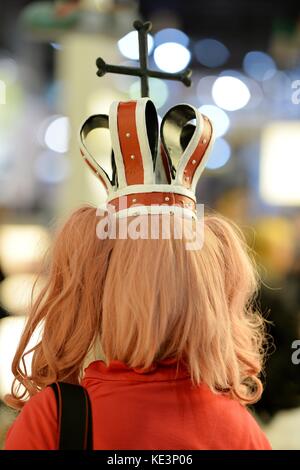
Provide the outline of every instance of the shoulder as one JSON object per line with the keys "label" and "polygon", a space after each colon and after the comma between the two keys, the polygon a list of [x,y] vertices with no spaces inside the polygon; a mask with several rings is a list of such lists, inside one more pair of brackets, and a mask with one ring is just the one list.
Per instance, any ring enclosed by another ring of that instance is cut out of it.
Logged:
{"label": "shoulder", "polygon": [[251,412],[237,401],[227,396],[214,394],[214,399],[212,399],[212,405],[213,412],[216,416],[217,422],[222,435],[227,439],[229,448],[232,448],[246,450],[270,450],[271,446],[265,434]]}
{"label": "shoulder", "polygon": [[244,416],[244,420],[247,431],[245,434],[245,438],[247,446],[247,449],[256,450],[272,450],[271,445],[266,435],[259,425],[256,419],[252,413],[247,408],[240,405],[243,411]]}
{"label": "shoulder", "polygon": [[53,390],[49,387],[45,387],[42,391],[31,397],[25,405],[7,433],[5,444],[5,450],[53,450],[57,448],[57,439],[58,433],[56,400]]}

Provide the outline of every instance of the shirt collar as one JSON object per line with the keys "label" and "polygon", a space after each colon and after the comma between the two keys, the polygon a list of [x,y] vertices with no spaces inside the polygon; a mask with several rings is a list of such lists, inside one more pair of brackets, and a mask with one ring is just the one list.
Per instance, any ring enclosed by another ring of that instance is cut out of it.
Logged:
{"label": "shirt collar", "polygon": [[90,379],[94,379],[118,381],[168,381],[189,378],[189,373],[187,368],[182,361],[178,361],[177,359],[170,358],[155,363],[150,367],[146,369],[138,368],[131,368],[124,363],[117,360],[112,361],[107,365],[103,360],[98,360],[91,363],[89,365],[84,371],[83,381]]}

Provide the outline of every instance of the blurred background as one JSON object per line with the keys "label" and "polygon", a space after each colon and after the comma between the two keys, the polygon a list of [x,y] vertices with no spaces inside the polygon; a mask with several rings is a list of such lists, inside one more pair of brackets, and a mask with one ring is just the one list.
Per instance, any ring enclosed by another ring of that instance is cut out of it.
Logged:
{"label": "blurred background", "polygon": [[[206,171],[197,189],[198,201],[234,220],[244,231],[251,248],[255,250],[263,283],[259,298],[262,311],[270,323],[269,332],[275,340],[266,365],[264,396],[252,409],[275,449],[300,449],[300,363],[300,264],[300,4],[291,0],[275,3],[270,0],[215,0],[205,1],[151,0],[61,0],[55,1],[1,0],[0,35],[0,398],[9,391],[11,382],[11,363],[24,323],[33,285],[56,226],[76,207],[87,202],[98,204],[103,200],[104,192],[96,179],[85,168],[78,152],[77,131],[82,121],[92,114],[108,112],[111,100],[137,98],[140,92],[139,81],[134,77],[111,75],[96,77],[96,57],[103,57],[108,63],[138,66],[137,36],[132,27],[134,19],[151,20],[153,26],[148,42],[150,68],[176,73],[188,66],[193,69],[193,84],[189,89],[180,83],[150,79],[150,94],[161,116],[177,102],[187,102],[196,106],[215,123],[217,140]],[[2,447],[7,428],[17,415],[0,401],[0,443]],[[92,135],[90,144],[98,158],[106,159],[109,142]]]}

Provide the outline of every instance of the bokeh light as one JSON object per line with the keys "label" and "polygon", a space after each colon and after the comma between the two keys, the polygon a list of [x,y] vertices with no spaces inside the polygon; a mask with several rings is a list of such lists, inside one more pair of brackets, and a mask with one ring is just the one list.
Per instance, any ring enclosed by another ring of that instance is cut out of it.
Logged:
{"label": "bokeh light", "polygon": [[292,122],[279,121],[268,125],[263,131],[262,135],[260,167],[260,193],[264,201],[270,204],[291,206],[300,204],[300,187],[299,183],[300,165],[299,151],[300,145],[300,125],[298,121]]}
{"label": "bokeh light", "polygon": [[219,77],[225,77],[229,76],[230,77],[234,77],[240,80],[244,81],[246,77],[241,71],[234,69],[224,69],[219,73]]}
{"label": "bokeh light", "polygon": [[248,109],[253,109],[257,107],[263,100],[264,96],[262,88],[262,85],[255,80],[244,74],[241,71],[233,69],[226,69],[220,72],[219,77],[233,77],[241,81],[245,84],[248,89],[250,93],[250,99],[244,107]]}
{"label": "bokeh light", "polygon": [[212,90],[212,95],[215,102],[218,106],[226,110],[231,111],[237,110],[243,108],[248,102],[250,98],[250,93],[248,88],[245,83],[238,78],[230,76],[223,76],[218,78],[213,85]]}
{"label": "bokeh light", "polygon": [[[3,396],[11,391],[11,387],[14,377],[11,370],[11,365],[23,331],[27,317],[25,316],[15,316],[4,318],[0,320],[0,357],[6,359],[0,361],[0,395],[3,399]],[[37,328],[31,338],[27,346],[26,351],[28,351],[40,341],[43,327],[43,322]],[[32,353],[29,353],[24,359],[27,370],[29,374],[31,370]],[[20,385],[20,391],[25,391],[24,387]]]}
{"label": "bokeh light", "polygon": [[69,119],[64,116],[55,116],[50,122],[45,132],[44,136],[44,140],[47,147],[56,152],[63,153],[67,151],[69,146],[70,132],[70,128]]}
{"label": "bokeh light", "polygon": [[263,52],[257,51],[251,51],[246,54],[243,61],[243,66],[246,73],[251,77],[259,81],[262,81],[271,78],[276,72],[276,65],[274,61],[271,56]]}
{"label": "bokeh light", "polygon": [[221,137],[221,138],[216,139],[212,150],[207,163],[206,167],[209,169],[213,170],[218,169],[224,166],[229,161],[231,154],[231,148],[229,144],[226,140]]}
{"label": "bokeh light", "polygon": [[175,73],[180,71],[184,69],[189,63],[191,58],[191,54],[189,50],[185,47],[180,44],[172,42],[168,42],[160,45],[155,49],[154,54],[154,59],[157,66],[162,70],[166,72]]}
{"label": "bokeh light", "polygon": [[256,108],[263,102],[264,98],[264,94],[260,83],[259,83],[253,79],[247,77],[247,78],[242,79],[248,88],[250,93],[250,99],[246,105],[245,108],[250,110]]}
{"label": "bokeh light", "polygon": [[0,260],[1,268],[6,275],[13,273],[35,270],[39,269],[39,265],[48,248],[50,243],[50,239],[48,231],[43,227],[39,225],[28,225],[4,224],[0,230]]}
{"label": "bokeh light", "polygon": [[[111,74],[111,79],[115,88],[119,91],[123,93],[128,93],[129,88],[136,79],[136,77],[134,76],[125,75],[117,74]],[[119,64],[122,66],[131,67],[139,67],[139,65],[137,61],[129,60],[125,60],[127,61],[123,61]],[[116,99],[117,98],[112,98],[112,101]],[[98,94],[100,97],[100,93],[98,90]],[[102,96],[103,98],[103,93]]]}
{"label": "bokeh light", "polygon": [[[169,95],[169,91],[168,86],[165,81],[158,79],[150,78],[149,83],[150,95],[155,105],[158,109],[162,107],[167,101]],[[134,99],[140,98],[141,88],[140,80],[136,80],[130,87],[129,92],[131,98]]]}
{"label": "bokeh light", "polygon": [[218,67],[224,64],[228,59],[230,55],[228,48],[221,42],[215,39],[208,38],[197,41],[194,47],[194,51],[196,59],[203,65],[210,67]]}
{"label": "bokeh light", "polygon": [[0,396],[3,397],[6,393],[10,393],[12,384],[14,377],[12,373],[11,368],[12,362],[26,322],[26,316],[16,316],[14,317],[10,317],[4,318],[0,320],[0,356],[6,360],[0,360]]}
{"label": "bokeh light", "polygon": [[212,121],[214,129],[215,137],[219,137],[225,134],[226,133],[228,129],[230,124],[230,120],[228,116],[225,111],[216,106],[212,105],[204,105],[199,108],[199,111],[205,115]]}
{"label": "bokeh light", "polygon": [[[115,100],[120,100],[124,99],[124,95],[121,93],[119,93],[115,90],[105,90],[105,92],[101,89],[97,89],[90,93],[87,99],[87,106],[86,104],[87,113],[91,115],[94,114],[108,114],[111,104]],[[127,88],[127,92],[128,94],[129,85]]]}
{"label": "bokeh light", "polygon": [[154,37],[154,42],[156,47],[164,43],[169,42],[181,44],[183,46],[187,47],[189,44],[189,38],[185,33],[180,30],[173,28],[165,28],[156,33]]}
{"label": "bokeh light", "polygon": [[212,95],[212,88],[217,78],[217,76],[213,75],[207,75],[209,76],[202,77],[199,81],[197,85],[197,95],[201,103],[209,104],[213,104],[214,102]]}
{"label": "bokeh light", "polygon": [[274,102],[288,104],[292,103],[291,96],[292,85],[292,81],[290,77],[286,73],[282,71],[278,71],[270,78],[266,79],[262,82],[262,86],[265,96]]}
{"label": "bokeh light", "polygon": [[[37,281],[37,274],[24,273],[22,274],[13,274],[8,276],[1,282],[0,287],[1,303],[7,311],[13,314],[22,315],[26,314],[31,304],[45,284],[45,280],[40,277]],[[35,287],[34,294],[35,292],[35,298],[32,297],[33,287]]]}
{"label": "bokeh light", "polygon": [[[118,46],[119,50],[123,56],[129,59],[134,60],[139,60],[139,50],[138,31],[131,31],[123,37],[118,41]],[[153,37],[149,33],[147,37],[148,41],[148,53],[149,55],[152,51],[154,43]]]}
{"label": "bokeh light", "polygon": [[65,155],[49,151],[44,151],[37,157],[34,165],[34,169],[37,179],[42,182],[50,184],[56,184],[61,182],[65,180],[69,173],[69,161]]}
{"label": "bokeh light", "polygon": [[0,57],[0,78],[7,84],[16,82],[18,77],[18,66],[16,62],[13,58],[9,57]]}

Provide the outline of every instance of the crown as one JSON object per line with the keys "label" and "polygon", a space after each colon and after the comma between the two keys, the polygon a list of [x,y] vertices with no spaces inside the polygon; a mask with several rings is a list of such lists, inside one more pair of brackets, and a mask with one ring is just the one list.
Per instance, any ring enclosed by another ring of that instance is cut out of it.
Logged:
{"label": "crown", "polygon": [[[163,118],[159,129],[157,111],[152,101],[148,98],[142,98],[134,101],[113,102],[110,108],[109,115],[100,114],[89,117],[82,126],[79,133],[80,152],[88,166],[105,187],[107,194],[106,208],[111,207],[119,217],[140,214],[180,213],[191,218],[196,216],[196,200],[195,191],[197,183],[205,167],[214,140],[212,124],[208,117],[200,113],[198,109],[188,104],[179,104],[171,108]],[[111,157],[112,167],[112,174],[110,178],[107,173],[90,153],[87,146],[87,136],[95,129],[108,129],[111,135],[112,149]]]}

